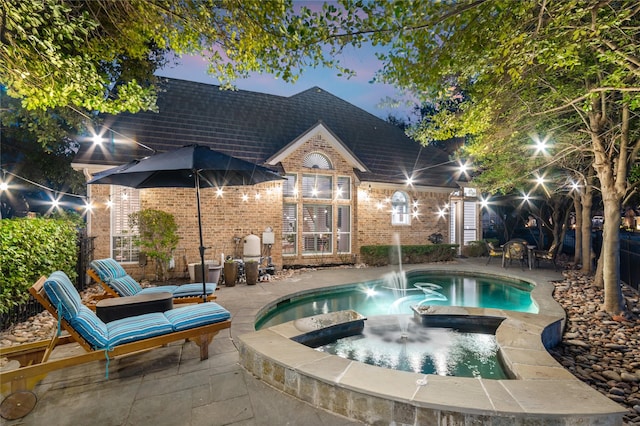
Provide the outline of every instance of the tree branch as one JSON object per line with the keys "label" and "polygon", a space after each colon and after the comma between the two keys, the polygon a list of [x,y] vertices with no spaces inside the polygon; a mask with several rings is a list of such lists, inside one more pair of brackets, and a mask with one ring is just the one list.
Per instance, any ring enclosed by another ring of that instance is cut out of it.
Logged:
{"label": "tree branch", "polygon": [[588,98],[591,94],[605,92],[640,92],[640,87],[621,88],[615,87],[603,87],[589,90],[587,94],[574,99],[561,106],[532,114],[532,116],[539,116],[544,115],[555,112],[561,111],[574,105],[579,102],[583,101]]}

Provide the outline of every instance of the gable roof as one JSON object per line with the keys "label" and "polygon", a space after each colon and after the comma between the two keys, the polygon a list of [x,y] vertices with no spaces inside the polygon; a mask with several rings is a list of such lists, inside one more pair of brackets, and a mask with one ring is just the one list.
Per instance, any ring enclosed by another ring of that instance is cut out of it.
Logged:
{"label": "gable roof", "polygon": [[119,165],[151,154],[141,144],[161,152],[196,143],[248,161],[263,165],[320,123],[364,168],[359,167],[355,170],[361,180],[373,182],[404,183],[413,170],[423,170],[413,184],[422,185],[456,187],[450,168],[441,164],[450,161],[445,152],[433,147],[424,147],[408,138],[401,129],[317,87],[286,97],[255,92],[222,90],[218,86],[175,79],[163,79],[157,103],[158,112],[125,113],[104,118],[105,126],[112,130],[102,145],[97,147],[90,142],[82,142],[74,161],[74,165]]}
{"label": "gable roof", "polygon": [[291,154],[302,145],[305,141],[314,136],[320,134],[324,140],[331,144],[353,168],[363,172],[369,172],[364,164],[360,162],[344,143],[320,121],[299,136],[293,141],[279,150],[275,155],[266,160],[267,165],[275,166]]}

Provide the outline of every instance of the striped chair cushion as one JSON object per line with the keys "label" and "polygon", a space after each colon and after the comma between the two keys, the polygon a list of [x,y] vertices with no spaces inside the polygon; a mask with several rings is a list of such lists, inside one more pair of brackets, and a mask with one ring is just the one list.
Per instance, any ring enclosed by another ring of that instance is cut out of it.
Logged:
{"label": "striped chair cushion", "polygon": [[[194,283],[181,285],[173,292],[174,297],[178,297],[195,296],[202,295],[203,288],[202,283]],[[216,283],[205,283],[206,290],[206,294],[209,295],[214,293],[216,289],[217,285]]]}
{"label": "striped chair cushion", "polygon": [[128,275],[117,278],[109,278],[103,281],[111,288],[121,297],[129,296],[133,296],[139,293],[142,289],[139,283],[132,278]]}
{"label": "striped chair cushion", "polygon": [[129,317],[110,322],[106,324],[109,337],[108,343],[110,347],[126,343],[144,339],[160,335],[171,333],[173,329],[172,325],[163,313],[151,313],[133,317]]}
{"label": "striped chair cushion", "polygon": [[65,273],[61,271],[54,271],[47,279],[44,284],[44,289],[53,306],[57,309],[64,319],[69,320],[77,315],[79,310],[83,306],[79,294]]}
{"label": "striped chair cushion", "polygon": [[127,275],[126,271],[122,267],[118,262],[111,258],[107,258],[105,259],[95,260],[90,263],[90,267],[96,272],[102,281],[106,281],[110,279],[115,279],[123,277]]}
{"label": "striped chair cushion", "polygon": [[102,349],[106,347],[109,342],[109,335],[107,327],[104,322],[97,317],[95,313],[83,305],[77,314],[70,322],[71,326],[95,349]]}
{"label": "striped chair cushion", "polygon": [[162,292],[168,292],[173,294],[173,293],[176,289],[179,286],[173,285],[163,285],[165,286],[148,287],[142,288],[140,292],[137,294],[146,294]]}
{"label": "striped chair cushion", "polygon": [[184,330],[204,325],[223,321],[230,318],[230,313],[225,309],[216,303],[212,302],[176,308],[164,313],[169,322],[173,325],[173,329],[176,331]]}

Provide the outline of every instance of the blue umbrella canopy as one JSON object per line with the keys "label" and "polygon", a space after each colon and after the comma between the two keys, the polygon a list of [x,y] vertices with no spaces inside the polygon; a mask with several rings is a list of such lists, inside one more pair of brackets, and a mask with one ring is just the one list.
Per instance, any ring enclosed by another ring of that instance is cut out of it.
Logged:
{"label": "blue umbrella canopy", "polygon": [[265,167],[212,150],[208,147],[199,145],[188,145],[173,151],[156,154],[95,174],[88,184],[108,184],[139,188],[188,187],[195,188],[196,192],[200,241],[200,251],[203,285],[203,297],[206,301],[205,286],[205,273],[204,252],[200,204],[200,188],[249,185],[270,181],[283,179],[278,173]]}

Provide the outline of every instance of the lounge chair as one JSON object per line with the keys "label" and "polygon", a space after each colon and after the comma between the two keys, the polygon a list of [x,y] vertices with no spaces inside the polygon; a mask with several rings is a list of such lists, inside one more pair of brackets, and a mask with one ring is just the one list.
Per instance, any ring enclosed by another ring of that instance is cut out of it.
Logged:
{"label": "lounge chair", "polygon": [[[203,289],[202,283],[196,283],[180,285],[167,285],[143,288],[139,283],[129,276],[119,263],[111,258],[92,261],[87,272],[89,276],[101,285],[107,294],[113,297],[122,297],[161,292],[167,292],[173,294],[173,303],[197,303],[203,301],[202,293]],[[206,283],[206,298],[208,302],[217,298],[214,293],[218,283]]]}
{"label": "lounge chair", "polygon": [[[64,272],[58,271],[51,274],[48,278],[43,276],[28,290],[57,320],[61,329],[67,331],[70,336],[57,335],[49,341],[43,356],[21,357],[36,364],[24,365],[14,370],[3,371],[0,380],[3,390],[6,385],[10,386],[12,392],[18,392],[32,386],[49,372],[69,366],[134,353],[159,347],[171,342],[185,339],[196,343],[200,349],[200,360],[208,359],[208,347],[215,335],[221,330],[229,328],[231,324],[229,312],[215,302],[190,305],[165,311],[130,317],[106,323],[100,320],[95,313],[82,304],[79,294]],[[49,361],[49,355],[58,344],[68,343],[71,339],[76,341],[87,353]]]}

